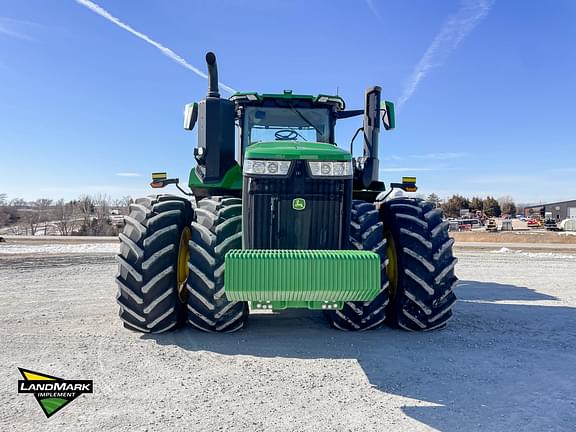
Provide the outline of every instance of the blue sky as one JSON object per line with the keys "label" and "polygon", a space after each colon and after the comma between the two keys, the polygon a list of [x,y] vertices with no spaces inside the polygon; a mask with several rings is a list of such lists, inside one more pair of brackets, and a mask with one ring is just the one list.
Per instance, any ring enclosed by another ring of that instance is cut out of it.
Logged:
{"label": "blue sky", "polygon": [[[512,196],[522,203],[576,198],[575,104],[576,96],[576,1],[564,0],[551,2],[438,0],[382,1],[306,0],[122,1],[100,0],[96,3],[127,25],[180,56],[188,64],[203,71],[206,50],[217,52],[221,82],[241,91],[277,92],[287,88],[299,93],[335,93],[337,88],[350,108],[361,108],[365,86],[382,85],[385,98],[398,102],[397,130],[381,134],[381,178],[390,183],[405,175],[417,175],[421,193]],[[76,1],[0,0],[0,192],[15,198],[73,198],[82,193],[106,193],[114,197],[149,194],[149,173],[158,169],[187,180],[197,133],[182,130],[182,109],[185,104],[205,97],[206,80],[147,42]],[[346,148],[360,119],[343,120],[337,130],[338,143]]]}

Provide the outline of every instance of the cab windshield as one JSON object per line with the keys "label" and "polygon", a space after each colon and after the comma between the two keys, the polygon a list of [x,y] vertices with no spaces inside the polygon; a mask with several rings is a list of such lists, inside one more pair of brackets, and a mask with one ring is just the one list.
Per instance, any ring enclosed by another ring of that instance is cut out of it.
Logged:
{"label": "cab windshield", "polygon": [[320,108],[268,107],[246,107],[243,128],[243,148],[251,144],[264,141],[297,141],[330,142],[330,119],[328,109]]}

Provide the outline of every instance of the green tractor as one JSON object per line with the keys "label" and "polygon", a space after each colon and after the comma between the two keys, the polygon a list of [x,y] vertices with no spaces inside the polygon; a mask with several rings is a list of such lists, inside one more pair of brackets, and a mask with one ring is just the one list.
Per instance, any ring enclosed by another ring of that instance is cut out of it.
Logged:
{"label": "green tractor", "polygon": [[[441,211],[422,199],[389,196],[394,189],[416,191],[414,177],[390,185],[388,192],[379,180],[378,141],[381,118],[385,130],[394,128],[394,104],[381,100],[381,88],[373,87],[366,90],[364,110],[346,110],[344,100],[338,96],[317,95],[237,93],[228,99],[220,98],[215,54],[206,54],[209,83],[208,95],[203,101],[185,106],[185,129],[192,130],[198,122],[198,143],[194,153],[196,164],[191,171],[188,183],[191,193],[181,188],[177,179],[168,179],[165,173],[153,173],[151,186],[158,189],[172,183],[188,197],[162,194],[136,200],[131,206],[121,240],[117,281],[120,316],[126,328],[143,332],[159,333],[175,329],[186,323],[205,332],[234,332],[245,326],[250,309],[275,310],[303,308],[322,311],[333,328],[354,331],[372,329],[387,324],[414,331],[442,328],[452,316],[456,278],[454,274],[453,240],[448,236],[448,223],[443,221]],[[363,126],[357,132],[364,138],[363,157],[353,158],[352,153],[336,146],[335,121],[363,115]]]}

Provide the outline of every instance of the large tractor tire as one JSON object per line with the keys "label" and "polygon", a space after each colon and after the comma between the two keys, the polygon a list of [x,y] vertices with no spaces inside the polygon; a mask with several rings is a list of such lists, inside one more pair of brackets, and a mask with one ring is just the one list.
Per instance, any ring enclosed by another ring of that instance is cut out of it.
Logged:
{"label": "large tractor tire", "polygon": [[391,301],[387,312],[389,324],[411,331],[431,330],[444,327],[452,315],[452,307],[456,300],[453,290],[457,281],[454,270],[457,260],[452,253],[453,240],[448,236],[448,222],[443,222],[441,210],[433,208],[432,204],[419,199],[401,198],[388,201],[381,205],[380,210],[384,223],[388,246],[387,255],[389,260],[388,271]]}
{"label": "large tractor tire", "polygon": [[383,325],[386,319],[386,309],[389,302],[389,284],[386,270],[387,262],[386,252],[387,248],[387,243],[384,233],[384,228],[379,215],[373,204],[354,200],[352,207],[350,237],[350,249],[367,250],[374,252],[380,256],[381,266],[381,291],[374,300],[367,302],[346,302],[342,310],[336,311],[325,311],[325,315],[330,325],[336,329],[348,331],[358,331],[378,328]]}
{"label": "large tractor tire", "polygon": [[188,297],[187,303],[188,313],[188,322],[197,329],[208,332],[233,332],[239,330],[245,325],[249,311],[247,302],[231,302],[227,300],[224,290],[224,261],[225,255],[230,249],[242,249],[242,206],[241,199],[229,197],[209,197],[199,201],[195,210],[195,220],[192,224],[192,237],[189,243],[189,274],[187,283]]}
{"label": "large tractor tire", "polygon": [[185,323],[184,287],[187,276],[187,244],[191,234],[190,227],[193,216],[193,211],[190,201],[180,197],[167,195],[150,197],[137,199],[130,207],[130,214],[125,219],[125,227],[120,236],[120,253],[117,257],[119,268],[116,279],[118,286],[117,301],[120,306],[120,317],[126,328],[143,332],[159,333],[173,329]]}

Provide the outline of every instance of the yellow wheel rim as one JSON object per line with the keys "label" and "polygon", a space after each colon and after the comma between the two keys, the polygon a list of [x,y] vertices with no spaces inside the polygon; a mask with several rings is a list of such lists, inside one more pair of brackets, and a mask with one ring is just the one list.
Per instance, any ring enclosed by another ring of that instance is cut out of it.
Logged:
{"label": "yellow wheel rim", "polygon": [[395,298],[398,286],[398,259],[394,239],[391,231],[386,231],[385,236],[387,241],[387,245],[386,254],[388,259],[387,274],[389,280],[390,286],[390,296],[392,300]]}
{"label": "yellow wheel rim", "polygon": [[178,254],[177,273],[178,293],[180,298],[184,303],[186,300],[186,291],[185,287],[186,281],[188,277],[189,271],[188,265],[189,257],[189,251],[188,244],[191,239],[191,231],[189,227],[185,227],[182,231],[180,238],[179,245]]}

